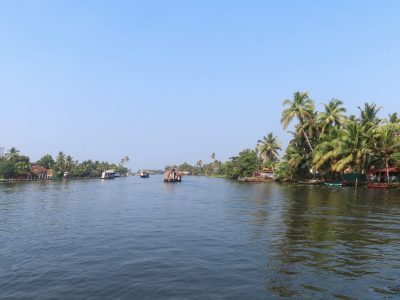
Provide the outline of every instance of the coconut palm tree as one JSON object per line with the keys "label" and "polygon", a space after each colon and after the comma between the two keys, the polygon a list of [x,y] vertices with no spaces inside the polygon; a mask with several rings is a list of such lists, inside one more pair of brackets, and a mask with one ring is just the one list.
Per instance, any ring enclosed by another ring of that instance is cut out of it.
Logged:
{"label": "coconut palm tree", "polygon": [[6,155],[6,159],[9,160],[15,161],[16,159],[19,155],[20,151],[15,147],[11,147]]}
{"label": "coconut palm tree", "polygon": [[311,152],[313,152],[313,148],[309,139],[303,127],[305,122],[306,118],[310,118],[314,112],[314,102],[309,97],[307,92],[302,93],[300,92],[295,92],[293,96],[293,100],[285,99],[282,105],[287,108],[283,110],[282,114],[281,123],[284,129],[286,129],[293,119],[296,117],[300,123],[300,131],[304,136],[307,142],[309,148]]}
{"label": "coconut palm tree", "polygon": [[321,126],[318,121],[318,114],[315,112],[311,112],[308,117],[305,118],[303,124],[299,124],[296,126],[296,130],[298,135],[302,135],[302,129],[306,134],[306,136],[309,137],[311,144],[315,145],[318,141],[318,139],[321,134]]}
{"label": "coconut palm tree", "polygon": [[330,129],[329,134],[322,135],[318,144],[315,149],[313,156],[313,169],[317,170],[324,169],[328,171],[333,171],[332,168],[334,162],[336,158],[335,156],[335,152],[338,148],[340,143],[341,131],[337,126]]}
{"label": "coconut palm tree", "polygon": [[270,162],[273,172],[274,170],[274,164],[277,160],[278,156],[278,151],[281,151],[281,144],[280,144],[275,136],[274,137],[272,132],[267,134],[267,136],[264,136],[262,140],[258,140],[258,142],[256,148],[260,156],[264,163],[266,162]]}
{"label": "coconut palm tree", "polygon": [[68,155],[67,155],[65,159],[65,170],[70,172],[74,163],[72,156]]}
{"label": "coconut palm tree", "polygon": [[375,130],[374,138],[375,138],[377,142],[375,146],[379,156],[383,158],[383,161],[386,168],[387,175],[387,179],[389,182],[389,156],[399,151],[400,151],[400,139],[398,133],[400,129],[400,125],[391,123],[386,125],[379,127]]}
{"label": "coconut palm tree", "polygon": [[214,174],[216,167],[216,154],[214,153],[211,154],[212,166],[212,171]]}
{"label": "coconut palm tree", "polygon": [[337,99],[333,99],[328,102],[328,104],[324,104],[325,111],[321,113],[318,117],[319,122],[320,122],[322,129],[322,133],[326,133],[327,132],[327,128],[331,128],[332,125],[339,126],[343,123],[344,118],[344,114],[346,110],[343,106],[342,108],[343,102]]}
{"label": "coconut palm tree", "polygon": [[212,153],[211,156],[212,161],[215,161],[216,155],[215,153]]}
{"label": "coconut palm tree", "polygon": [[397,111],[396,113],[390,114],[389,115],[388,123],[394,123],[392,124],[399,123],[400,123],[400,118],[398,116]]}
{"label": "coconut palm tree", "polygon": [[56,160],[55,167],[58,173],[64,172],[65,164],[65,155],[61,150],[56,158]]}
{"label": "coconut palm tree", "polygon": [[352,121],[348,121],[342,132],[339,142],[336,146],[334,151],[333,156],[336,160],[332,165],[332,169],[339,172],[343,171],[349,167],[353,168],[359,173],[366,171],[368,159],[373,152],[372,146],[369,138],[365,134],[365,130],[362,124],[358,122]]}
{"label": "coconut palm tree", "polygon": [[198,160],[196,164],[197,169],[197,173],[200,174],[202,170],[203,166],[203,162],[202,160]]}
{"label": "coconut palm tree", "polygon": [[128,163],[130,159],[128,158],[130,157],[126,156],[122,158],[121,159],[119,164],[122,168],[126,163]]}
{"label": "coconut palm tree", "polygon": [[[312,158],[306,140],[303,135],[300,135],[296,132],[288,131],[293,137],[290,142],[285,152],[284,158],[284,164],[286,164],[288,169],[287,172],[291,175],[291,179],[294,176],[307,176],[312,166],[311,161],[312,163]],[[300,127],[300,124],[296,125]]]}
{"label": "coconut palm tree", "polygon": [[358,107],[360,111],[361,117],[361,123],[369,129],[370,128],[375,126],[379,124],[381,120],[378,118],[378,114],[381,108],[382,107],[378,107],[375,103],[369,104],[370,103],[365,103],[363,108],[362,109],[359,105]]}

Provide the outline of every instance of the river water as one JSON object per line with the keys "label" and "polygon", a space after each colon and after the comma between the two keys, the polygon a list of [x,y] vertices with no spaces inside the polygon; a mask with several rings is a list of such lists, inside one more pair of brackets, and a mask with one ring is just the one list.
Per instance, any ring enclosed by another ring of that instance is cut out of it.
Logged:
{"label": "river water", "polygon": [[228,180],[185,176],[182,183],[164,184],[161,176],[153,176],[148,179],[130,177],[106,181],[96,180],[56,181],[7,184],[0,184],[0,299],[277,299],[283,297],[298,299],[400,299],[400,191],[374,191],[363,188],[338,188],[269,184],[242,184]]}

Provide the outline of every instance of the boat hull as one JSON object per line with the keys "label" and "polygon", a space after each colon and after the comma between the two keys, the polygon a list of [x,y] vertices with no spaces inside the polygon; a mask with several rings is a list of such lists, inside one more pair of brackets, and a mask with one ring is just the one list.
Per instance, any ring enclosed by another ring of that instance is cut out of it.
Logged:
{"label": "boat hull", "polygon": [[368,183],[368,188],[373,189],[390,189],[390,185],[388,184],[378,184],[370,183],[369,185]]}
{"label": "boat hull", "polygon": [[164,179],[164,182],[170,183],[181,182],[181,179]]}

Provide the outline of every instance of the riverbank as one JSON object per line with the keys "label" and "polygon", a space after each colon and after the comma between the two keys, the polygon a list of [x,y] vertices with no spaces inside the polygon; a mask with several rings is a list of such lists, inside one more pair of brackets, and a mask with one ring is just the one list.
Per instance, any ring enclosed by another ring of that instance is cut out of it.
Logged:
{"label": "riverbank", "polygon": [[102,179],[98,177],[70,177],[68,178],[55,178],[37,179],[0,179],[0,183],[22,182],[39,182],[54,181],[73,180],[79,180],[98,179]]}

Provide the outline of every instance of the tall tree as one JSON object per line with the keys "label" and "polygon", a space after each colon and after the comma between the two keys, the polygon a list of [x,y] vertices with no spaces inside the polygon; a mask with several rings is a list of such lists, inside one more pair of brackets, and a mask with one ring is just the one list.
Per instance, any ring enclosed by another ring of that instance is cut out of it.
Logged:
{"label": "tall tree", "polygon": [[215,165],[216,161],[216,154],[214,152],[211,154],[212,166],[212,173],[215,173],[216,167],[216,163]]}
{"label": "tall tree", "polygon": [[215,153],[212,153],[211,156],[212,161],[215,161],[216,155]]}
{"label": "tall tree", "polygon": [[20,152],[16,147],[11,147],[7,153],[6,155],[6,159],[10,160],[15,161],[18,156],[19,156]]}
{"label": "tall tree", "polygon": [[48,155],[45,155],[35,163],[37,164],[48,169],[50,169],[54,167],[55,162],[51,155],[50,154],[46,154]]}
{"label": "tall tree", "polygon": [[318,117],[318,119],[322,126],[322,133],[326,133],[328,128],[331,128],[332,125],[339,126],[343,123],[344,117],[346,110],[343,106],[342,108],[343,102],[337,99],[333,99],[328,102],[328,104],[324,104],[324,107],[325,111],[321,113]]}
{"label": "tall tree", "polygon": [[65,170],[69,172],[72,170],[74,163],[72,156],[68,155],[67,155],[65,159]]}
{"label": "tall tree", "polygon": [[400,123],[400,118],[398,116],[397,112],[395,113],[389,114],[388,124],[389,123]]}
{"label": "tall tree", "polygon": [[269,162],[273,171],[274,171],[274,164],[277,160],[278,156],[278,152],[282,150],[281,148],[281,144],[280,144],[275,136],[274,137],[272,132],[267,134],[267,136],[264,136],[263,139],[258,141],[256,148],[260,156],[264,163]]}
{"label": "tall tree", "polygon": [[370,104],[365,102],[364,107],[365,108],[358,107],[360,111],[361,121],[362,125],[369,129],[370,128],[379,124],[381,120],[378,118],[378,114],[381,108],[382,107],[378,107],[375,103]]}
{"label": "tall tree", "polygon": [[1,161],[0,164],[0,178],[9,179],[16,175],[16,170],[15,163],[9,160],[5,160],[7,161]]}
{"label": "tall tree", "polygon": [[348,121],[342,132],[339,142],[336,147],[333,155],[336,159],[336,161],[332,167],[334,171],[343,171],[347,168],[350,167],[354,168],[357,172],[361,173],[362,171],[366,171],[368,159],[373,152],[372,146],[369,139],[365,136],[365,131],[362,124],[358,122],[354,121]]}
{"label": "tall tree", "polygon": [[61,150],[56,157],[55,167],[58,173],[63,173],[65,170],[65,155]]}
{"label": "tall tree", "polygon": [[196,164],[197,170],[197,174],[201,174],[201,173],[203,166],[203,162],[202,160],[198,160]]}
{"label": "tall tree", "polygon": [[400,129],[400,125],[391,123],[386,125],[378,127],[375,131],[374,139],[376,139],[376,143],[375,147],[377,151],[379,156],[382,157],[386,170],[387,179],[389,182],[389,157],[393,154],[400,151],[400,141],[398,133]]}
{"label": "tall tree", "polygon": [[288,99],[284,100],[283,104],[286,108],[282,113],[281,123],[282,123],[284,129],[286,129],[293,119],[296,117],[300,123],[300,130],[304,136],[307,142],[309,148],[312,153],[314,150],[308,137],[303,127],[305,122],[305,118],[310,118],[314,112],[314,102],[309,97],[307,92],[302,93],[300,92],[295,92],[292,100]]}

